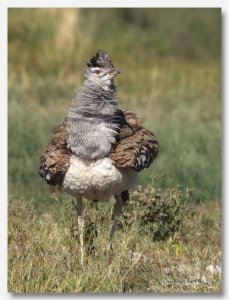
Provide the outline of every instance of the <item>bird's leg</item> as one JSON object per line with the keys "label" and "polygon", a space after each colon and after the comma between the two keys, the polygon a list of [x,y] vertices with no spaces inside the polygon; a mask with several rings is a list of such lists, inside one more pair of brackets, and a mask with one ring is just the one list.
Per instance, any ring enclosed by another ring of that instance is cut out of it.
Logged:
{"label": "bird's leg", "polygon": [[80,263],[83,267],[84,263],[84,225],[83,208],[83,204],[82,197],[78,197],[80,198],[77,198],[77,206],[76,204],[77,216],[79,232],[80,250]]}
{"label": "bird's leg", "polygon": [[109,240],[107,250],[109,251],[111,248],[112,241],[116,228],[118,219],[120,216],[122,212],[123,204],[123,200],[121,196],[122,195],[117,195],[116,197],[115,195],[116,201],[116,202],[113,208],[112,219],[112,225],[109,237]]}

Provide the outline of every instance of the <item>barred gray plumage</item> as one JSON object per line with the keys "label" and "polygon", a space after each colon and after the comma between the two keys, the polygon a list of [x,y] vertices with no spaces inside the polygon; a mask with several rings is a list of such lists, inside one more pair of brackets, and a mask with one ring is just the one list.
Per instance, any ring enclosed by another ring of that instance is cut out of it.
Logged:
{"label": "barred gray plumage", "polygon": [[123,115],[118,108],[117,100],[115,97],[115,87],[112,82],[108,86],[103,78],[99,80],[95,80],[96,78],[92,77],[91,81],[87,78],[84,82],[83,86],[76,95],[73,101],[73,103],[68,114],[68,145],[72,152],[78,157],[85,159],[96,159],[103,158],[109,155],[112,149],[112,147],[116,142],[116,138],[118,134],[120,126],[122,123]]}

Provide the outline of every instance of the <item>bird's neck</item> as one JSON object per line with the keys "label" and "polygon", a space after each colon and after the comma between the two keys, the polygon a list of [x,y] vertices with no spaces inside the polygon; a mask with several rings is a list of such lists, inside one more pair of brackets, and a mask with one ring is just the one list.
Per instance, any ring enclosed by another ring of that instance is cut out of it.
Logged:
{"label": "bird's neck", "polygon": [[104,104],[108,104],[108,102],[112,105],[117,105],[117,101],[115,98],[116,87],[113,83],[112,81],[108,81],[101,85],[93,84],[95,83],[88,80],[85,80],[82,88],[78,96],[79,99],[82,95],[82,97],[87,100],[91,101],[101,102],[99,103],[104,102]]}
{"label": "bird's neck", "polygon": [[118,105],[117,100],[115,97],[115,90],[111,88],[107,91],[100,87],[93,86],[90,82],[84,82],[83,86],[75,97],[71,108],[68,114],[68,136],[69,134],[68,143],[70,148],[76,156],[86,159],[96,159],[106,157],[110,152],[113,146],[112,146],[116,141],[116,137],[119,130],[119,118],[117,117]]}

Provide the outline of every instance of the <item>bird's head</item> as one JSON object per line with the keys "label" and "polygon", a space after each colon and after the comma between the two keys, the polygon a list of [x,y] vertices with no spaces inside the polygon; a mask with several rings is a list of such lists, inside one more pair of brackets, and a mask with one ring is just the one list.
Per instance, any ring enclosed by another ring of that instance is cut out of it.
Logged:
{"label": "bird's head", "polygon": [[101,87],[105,89],[111,85],[113,85],[113,82],[116,75],[120,74],[120,70],[115,67],[114,66],[112,62],[108,53],[104,51],[100,50],[98,50],[96,54],[96,55],[91,58],[89,63],[87,63],[87,67],[86,74],[87,79],[94,84]]}

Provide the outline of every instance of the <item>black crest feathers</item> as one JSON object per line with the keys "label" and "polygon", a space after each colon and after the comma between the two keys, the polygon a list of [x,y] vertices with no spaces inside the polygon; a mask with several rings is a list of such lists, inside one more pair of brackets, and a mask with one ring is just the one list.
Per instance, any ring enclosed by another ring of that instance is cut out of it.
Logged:
{"label": "black crest feathers", "polygon": [[102,50],[98,50],[95,56],[94,56],[90,59],[90,63],[87,63],[88,68],[93,67],[112,68],[114,68],[114,65],[113,65],[109,55],[108,53]]}

